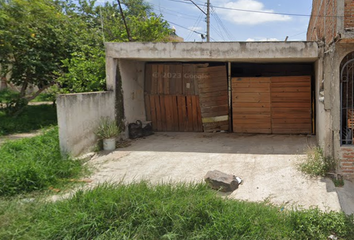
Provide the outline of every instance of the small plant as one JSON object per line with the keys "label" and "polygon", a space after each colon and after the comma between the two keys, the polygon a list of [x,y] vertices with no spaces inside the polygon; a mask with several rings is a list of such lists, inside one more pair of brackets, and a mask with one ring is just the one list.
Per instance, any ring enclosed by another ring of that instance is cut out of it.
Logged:
{"label": "small plant", "polygon": [[113,120],[111,120],[107,117],[103,118],[102,117],[97,128],[96,133],[97,137],[102,140],[102,139],[106,139],[116,137],[120,132],[120,130],[116,124],[117,123]]}
{"label": "small plant", "polygon": [[305,173],[308,174],[313,177],[320,176],[325,176],[328,172],[336,170],[335,169],[335,164],[336,164],[334,159],[330,157],[325,157],[321,148],[317,147],[310,149],[308,152],[306,161],[305,161],[299,165],[300,170]]}

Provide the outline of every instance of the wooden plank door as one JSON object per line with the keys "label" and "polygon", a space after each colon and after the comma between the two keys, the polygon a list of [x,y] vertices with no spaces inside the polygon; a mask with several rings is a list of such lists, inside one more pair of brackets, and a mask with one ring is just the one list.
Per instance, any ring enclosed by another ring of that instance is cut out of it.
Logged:
{"label": "wooden plank door", "polygon": [[146,116],[147,120],[152,122],[153,131],[167,131],[190,132],[198,132],[202,131],[202,123],[196,76],[197,66],[196,64],[187,64],[175,63],[171,64],[159,63],[147,63],[145,67],[145,102]]}
{"label": "wooden plank door", "polygon": [[265,78],[261,77],[259,78],[232,78],[232,97],[233,119],[233,131],[239,133],[272,133],[271,118],[270,84],[270,78]]}
{"label": "wooden plank door", "polygon": [[210,67],[203,65],[205,66],[199,66],[197,73],[199,94],[199,99],[200,103],[203,126],[205,132],[211,132],[229,129],[228,119],[229,115],[228,104],[227,76],[226,66],[218,66]]}
{"label": "wooden plank door", "polygon": [[271,82],[271,94],[272,116],[272,133],[303,134],[311,134],[312,130],[311,117],[311,76],[294,76],[290,77],[272,77]]}

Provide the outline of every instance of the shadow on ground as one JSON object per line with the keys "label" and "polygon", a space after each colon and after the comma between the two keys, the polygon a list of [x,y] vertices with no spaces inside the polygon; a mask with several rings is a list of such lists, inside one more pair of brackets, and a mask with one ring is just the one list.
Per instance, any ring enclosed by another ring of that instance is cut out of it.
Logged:
{"label": "shadow on ground", "polygon": [[143,151],[166,152],[188,152],[211,153],[226,153],[249,154],[303,154],[310,147],[315,146],[316,141],[314,136],[300,135],[287,135],[247,134],[225,133],[156,133],[153,135],[142,139],[134,140],[135,142],[139,142],[139,144],[134,144],[128,149],[131,151]]}

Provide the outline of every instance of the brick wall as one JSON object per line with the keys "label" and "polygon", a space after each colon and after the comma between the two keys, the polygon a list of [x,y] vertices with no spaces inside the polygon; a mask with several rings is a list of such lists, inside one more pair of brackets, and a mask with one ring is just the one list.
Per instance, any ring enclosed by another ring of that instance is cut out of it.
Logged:
{"label": "brick wall", "polygon": [[344,28],[347,29],[354,29],[354,0],[345,0],[344,17]]}
{"label": "brick wall", "polygon": [[[337,18],[333,16],[337,16],[337,0],[313,0],[312,11],[307,33],[307,41],[318,41],[323,40],[327,44],[331,43],[336,35],[337,22]],[[354,2],[353,0],[349,2]]]}
{"label": "brick wall", "polygon": [[353,178],[354,176],[354,147],[342,147],[341,150],[341,158],[339,166],[340,167],[339,172],[345,176],[351,178]]}

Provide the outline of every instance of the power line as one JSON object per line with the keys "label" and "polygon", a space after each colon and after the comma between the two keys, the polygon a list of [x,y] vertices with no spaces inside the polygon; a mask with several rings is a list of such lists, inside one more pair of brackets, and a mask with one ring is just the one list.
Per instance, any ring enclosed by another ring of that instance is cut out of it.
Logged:
{"label": "power line", "polygon": [[215,17],[213,18],[217,20],[215,21],[219,24],[226,34],[229,40],[232,40],[234,38],[230,32],[228,31],[220,18],[214,9],[213,5],[212,7],[211,5],[212,13],[214,14],[211,14]]}
{"label": "power line", "polygon": [[[198,26],[201,20],[203,15],[201,14],[203,13],[200,13],[197,20],[193,26],[193,28]],[[193,32],[189,32],[188,37],[187,35],[186,40],[188,40],[190,36],[191,36]]]}
{"label": "power line", "polygon": [[[316,15],[302,14],[290,13],[274,12],[262,11],[256,10],[252,10],[233,8],[217,6],[214,5],[214,8],[222,9],[227,10],[239,11],[244,12],[259,13],[263,14],[280,15],[292,16],[305,17],[312,17],[310,16],[317,17],[324,17],[322,18],[329,17],[335,17],[333,18],[339,17],[343,17],[345,16],[331,15]],[[191,3],[179,0],[167,0],[169,1],[176,2],[180,3],[191,4]]]}
{"label": "power line", "polygon": [[208,14],[196,4],[193,0],[188,0],[194,5],[202,12],[206,15]]}
{"label": "power line", "polygon": [[206,34],[190,29],[180,25],[167,20],[166,21],[172,24],[182,28],[193,32],[201,35],[205,35]]}
{"label": "power line", "polygon": [[[166,21],[172,24],[187,30],[190,31],[191,31],[198,34],[202,36],[205,36],[205,33],[203,33],[193,30],[190,29],[175,23],[167,20]],[[214,42],[216,40],[212,38],[211,38]]]}
{"label": "power line", "polygon": [[[158,6],[158,8],[161,8],[160,11],[160,13],[162,8],[164,11],[170,12],[171,13],[166,13],[171,15],[178,16],[179,18],[178,14],[183,15],[185,18],[196,19],[198,18],[192,15],[187,14],[172,10],[165,7]],[[172,14],[172,13],[176,13],[177,14]],[[156,5],[153,6],[157,7]]]}

